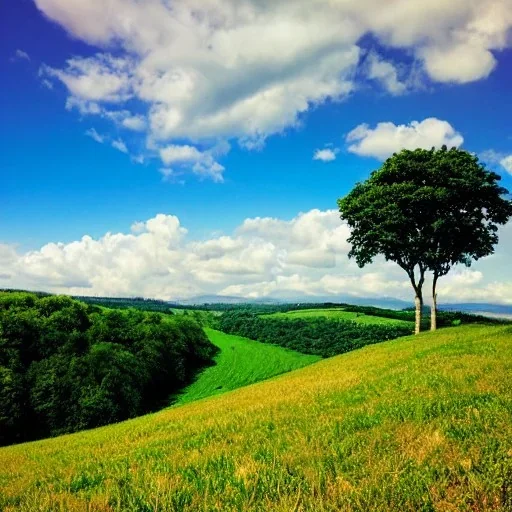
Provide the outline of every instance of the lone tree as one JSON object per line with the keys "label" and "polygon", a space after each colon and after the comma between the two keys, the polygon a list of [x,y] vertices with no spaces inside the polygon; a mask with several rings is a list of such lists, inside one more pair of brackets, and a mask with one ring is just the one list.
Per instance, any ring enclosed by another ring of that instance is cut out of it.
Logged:
{"label": "lone tree", "polygon": [[472,261],[493,253],[498,240],[498,225],[505,224],[512,215],[512,202],[504,197],[509,191],[499,186],[500,176],[484,167],[475,155],[463,150],[443,147],[438,150],[403,150],[389,158],[364,183],[358,183],[347,196],[337,201],[342,219],[346,220],[352,231],[348,240],[352,247],[348,257],[354,257],[360,268],[372,262],[374,257],[380,254],[387,260],[393,261],[406,271],[415,292],[416,320],[415,332],[419,334],[423,304],[423,286],[427,270],[433,272],[431,329],[436,329],[436,288],[439,277],[446,275],[454,264],[458,263],[470,266]]}

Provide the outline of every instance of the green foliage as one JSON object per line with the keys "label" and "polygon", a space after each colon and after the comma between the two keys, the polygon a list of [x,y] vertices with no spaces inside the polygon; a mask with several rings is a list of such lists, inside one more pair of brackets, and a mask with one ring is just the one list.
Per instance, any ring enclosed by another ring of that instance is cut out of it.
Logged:
{"label": "green foliage", "polygon": [[207,328],[205,330],[212,343],[220,349],[219,353],[215,357],[215,365],[209,367],[202,371],[198,378],[177,397],[177,403],[182,404],[242,387],[307,365],[319,360],[319,356],[307,355],[298,352],[232,335]]}
{"label": "green foliage", "polygon": [[[469,324],[475,323],[484,324],[499,324],[510,323],[506,320],[456,311],[439,311],[437,319],[439,327],[446,327],[454,325]],[[366,315],[413,322],[415,318],[415,313],[413,309],[409,308],[402,310],[392,310],[368,306],[346,305],[342,308],[346,311],[355,312]],[[428,313],[430,308],[426,310],[427,316],[425,320],[429,322]]]}
{"label": "green foliage", "polygon": [[85,304],[64,296],[38,296],[26,293],[0,293],[0,445],[90,428],[132,417],[167,404],[168,397],[190,382],[197,371],[211,362],[217,350],[208,340],[199,324],[192,319],[167,317],[160,314],[135,310],[108,310]]}
{"label": "green foliage", "polygon": [[353,230],[348,241],[353,245],[350,254],[361,267],[370,262],[378,254],[383,254],[387,260],[395,261],[406,270],[420,263],[425,264],[429,270],[435,270],[438,265],[461,263],[469,265],[471,261],[492,253],[498,238],[496,234],[497,225],[506,223],[512,215],[512,202],[502,197],[509,192],[498,185],[501,176],[485,169],[476,156],[466,151],[453,148],[449,150],[444,146],[439,150],[403,150],[386,160],[380,169],[372,173],[369,179],[356,185],[350,194],[338,201],[341,217],[346,220]]}
{"label": "green foliage", "polygon": [[412,328],[410,324],[411,319],[389,318],[384,316],[374,315],[368,315],[359,311],[351,311],[345,308],[330,308],[320,309],[311,309],[295,310],[264,315],[265,318],[272,318],[291,319],[302,318],[306,319],[311,318],[322,318],[343,320],[366,324],[377,324],[400,325],[407,327]]}
{"label": "green foliage", "polygon": [[88,304],[92,304],[112,309],[136,309],[144,311],[152,311],[172,315],[173,313],[170,302],[156,299],[148,299],[140,297],[128,298],[96,297],[82,296],[73,297]]}
{"label": "green foliage", "polygon": [[250,313],[233,311],[224,313],[220,318],[220,329],[224,332],[241,336],[267,343],[271,343],[307,354],[311,354],[328,357],[346,352],[371,344],[411,334],[412,326],[402,323],[380,324],[367,324],[337,319],[326,319],[319,317],[305,318],[275,318],[258,316]]}

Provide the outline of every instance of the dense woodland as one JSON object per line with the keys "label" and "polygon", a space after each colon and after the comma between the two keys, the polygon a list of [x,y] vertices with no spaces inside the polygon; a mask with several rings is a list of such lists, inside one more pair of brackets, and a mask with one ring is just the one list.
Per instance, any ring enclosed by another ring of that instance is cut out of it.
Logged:
{"label": "dense woodland", "polygon": [[74,298],[83,302],[87,303],[115,309],[136,309],[144,311],[152,311],[172,315],[171,304],[166,301],[155,299],[147,299],[139,297],[129,298],[96,297],[81,296],[75,296]]}
{"label": "dense woodland", "polygon": [[[276,318],[261,316],[246,308],[227,311],[218,318],[218,328],[224,332],[241,336],[267,343],[272,343],[304,353],[328,357],[346,352],[368,345],[411,334],[413,330],[414,311],[395,311],[363,306],[344,305],[343,310],[374,316],[411,321],[410,327],[397,322],[397,324],[366,324],[334,318]],[[438,322],[440,326],[450,326],[471,323],[502,323],[502,321],[456,312],[441,312]],[[289,309],[280,309],[283,312],[301,308],[293,307]],[[277,308],[273,305],[274,313]]]}
{"label": "dense woodland", "polygon": [[266,318],[247,312],[233,312],[225,312],[219,319],[220,329],[224,332],[241,336],[267,343],[272,343],[304,353],[328,357],[346,352],[371,344],[411,334],[412,327],[397,324],[383,325],[359,324],[354,322],[335,319],[314,318],[306,319],[296,319]]}
{"label": "dense woodland", "polygon": [[167,403],[168,397],[190,382],[199,369],[211,363],[217,349],[208,340],[199,324],[190,317],[180,315],[165,317],[160,314],[133,310],[107,310],[62,296],[43,297],[28,293],[0,293],[0,445],[41,438],[98,426],[132,417],[158,408]]}

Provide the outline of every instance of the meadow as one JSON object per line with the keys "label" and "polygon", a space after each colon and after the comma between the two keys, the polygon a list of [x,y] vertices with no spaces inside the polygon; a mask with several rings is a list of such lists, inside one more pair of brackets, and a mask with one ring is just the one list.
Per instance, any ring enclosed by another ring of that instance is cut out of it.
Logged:
{"label": "meadow", "polygon": [[357,312],[346,311],[342,308],[324,308],[322,309],[312,309],[294,310],[286,312],[278,312],[270,314],[262,315],[265,318],[272,318],[291,319],[302,318],[306,319],[311,318],[321,318],[336,319],[364,324],[387,325],[393,325],[410,326],[414,324],[408,321],[365,314]]}
{"label": "meadow", "polygon": [[121,423],[74,434],[0,449],[0,510],[30,512],[42,510],[91,511],[339,511],[511,511],[512,498],[512,327],[469,325],[406,337],[373,345],[322,361],[264,382]]}
{"label": "meadow", "polygon": [[176,398],[176,404],[184,404],[196,400],[246,386],[307,365],[320,360],[318,356],[308,355],[276,346],[262,343],[238,336],[230,335],[205,327],[205,332],[212,343],[221,350],[214,358],[215,365],[207,368],[199,375],[191,385],[186,388]]}

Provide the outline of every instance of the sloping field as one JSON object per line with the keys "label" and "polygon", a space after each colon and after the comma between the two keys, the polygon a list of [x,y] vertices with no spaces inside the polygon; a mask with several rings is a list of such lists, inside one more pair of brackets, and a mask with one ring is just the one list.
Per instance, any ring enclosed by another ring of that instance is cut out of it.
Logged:
{"label": "sloping field", "polygon": [[318,318],[318,317],[343,320],[366,324],[389,324],[409,326],[414,324],[412,322],[382,317],[347,311],[340,308],[323,308],[321,309],[314,309],[296,310],[285,312],[274,313],[262,316],[266,318],[288,318],[292,319],[303,318]]}
{"label": "sloping field", "polygon": [[215,365],[204,370],[193,384],[188,387],[177,399],[176,403],[181,404],[239,388],[308,365],[321,359],[319,356],[308,355],[241,337],[227,334],[205,327],[205,332],[213,344],[220,348],[220,352],[215,358]]}
{"label": "sloping field", "polygon": [[322,361],[274,379],[180,407],[91,431],[0,449],[0,509],[11,511],[70,510],[97,511],[371,511],[511,511],[512,503],[512,327],[456,327],[378,344]]}

